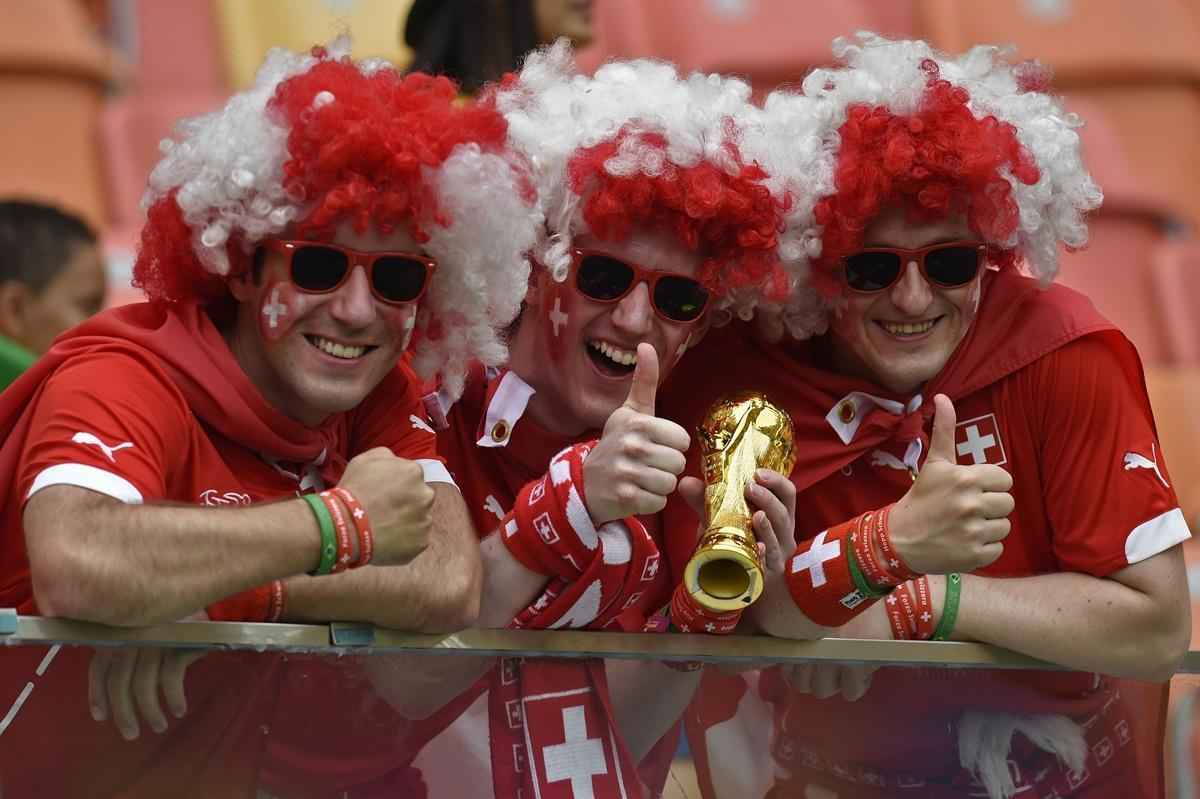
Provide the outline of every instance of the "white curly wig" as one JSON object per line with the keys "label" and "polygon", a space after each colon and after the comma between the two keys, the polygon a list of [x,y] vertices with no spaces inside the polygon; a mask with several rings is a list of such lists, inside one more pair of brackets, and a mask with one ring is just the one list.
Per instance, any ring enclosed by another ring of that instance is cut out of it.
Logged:
{"label": "white curly wig", "polygon": [[[782,239],[788,256],[798,255],[812,264],[812,286],[820,291],[802,289],[792,297],[788,312],[802,319],[837,301],[838,290],[832,278],[837,259],[860,246],[862,229],[885,204],[899,202],[920,218],[934,219],[952,212],[965,212],[973,230],[1000,254],[1000,261],[1017,264],[1047,284],[1058,274],[1058,243],[1078,249],[1087,243],[1086,214],[1100,206],[1103,196],[1082,163],[1078,130],[1083,123],[1046,92],[1050,71],[1035,62],[1010,63],[1011,50],[980,45],[953,59],[921,41],[893,41],[865,31],[850,39],[835,39],[832,51],[842,66],[812,71],[802,83],[802,93],[782,90],[770,94],[763,105],[762,126],[747,134],[743,151],[784,182],[794,198]],[[794,334],[812,325],[795,323]]]}
{"label": "white curly wig", "polygon": [[567,278],[573,237],[585,232],[606,240],[622,239],[637,225],[659,225],[708,258],[699,275],[715,296],[715,308],[733,310],[747,317],[765,295],[786,296],[796,280],[782,269],[777,251],[783,211],[789,200],[759,167],[740,153],[742,133],[761,113],[750,101],[750,86],[740,79],[696,73],[681,78],[672,64],[646,59],[608,62],[590,77],[578,74],[569,44],[562,41],[528,55],[521,71],[484,94],[508,120],[510,144],[531,162],[549,233],[537,249],[537,258],[558,282]]}
{"label": "white curly wig", "polygon": [[469,361],[499,366],[508,356],[499,332],[517,315],[529,281],[528,253],[544,224],[525,163],[505,145],[505,121],[493,109],[457,103],[455,88],[447,79],[404,74],[382,59],[351,61],[349,37],[343,37],[303,55],[278,48],[269,52],[252,88],[233,96],[220,111],[178,123],[173,138],[162,142],[163,158],[153,171],[142,203],[148,214],[134,278],[152,300],[205,302],[227,295],[226,278],[245,271],[257,244],[265,238],[287,235],[320,240],[329,238],[338,224],[348,221],[360,230],[373,225],[384,234],[405,225],[439,265],[417,315],[414,366],[424,378],[440,374],[444,389],[458,397]]}

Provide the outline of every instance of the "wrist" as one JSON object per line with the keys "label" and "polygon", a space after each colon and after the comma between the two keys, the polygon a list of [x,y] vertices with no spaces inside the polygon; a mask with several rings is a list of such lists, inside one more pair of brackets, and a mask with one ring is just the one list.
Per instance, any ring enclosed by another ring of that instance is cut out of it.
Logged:
{"label": "wrist", "polygon": [[946,574],[945,587],[941,615],[933,635],[933,640],[951,640],[956,623],[961,597],[962,575],[958,573]]}
{"label": "wrist", "polygon": [[312,568],[306,571],[311,576],[319,576],[331,573],[336,558],[337,548],[337,542],[332,515],[320,497],[314,494],[307,494],[301,497],[301,501],[309,507],[310,517],[315,523],[317,536],[316,561]]}
{"label": "wrist", "polygon": [[855,540],[864,532],[863,523],[871,513],[863,515],[825,530],[812,539],[800,543],[793,556],[788,558],[784,578],[794,604],[808,620],[823,627],[838,628],[864,611],[884,594],[866,585],[855,557]]}
{"label": "wrist", "polygon": [[573,580],[579,577],[598,549],[598,531],[583,499],[584,468],[587,456],[595,442],[589,442],[566,448],[552,459],[548,474],[526,485],[519,493],[511,511],[501,522],[502,541],[514,558],[529,570],[545,576]]}

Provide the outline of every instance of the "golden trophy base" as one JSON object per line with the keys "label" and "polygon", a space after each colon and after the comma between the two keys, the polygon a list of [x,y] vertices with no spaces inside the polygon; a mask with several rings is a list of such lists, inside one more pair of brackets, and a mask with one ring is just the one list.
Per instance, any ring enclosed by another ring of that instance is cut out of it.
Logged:
{"label": "golden trophy base", "polygon": [[744,609],[758,599],[763,589],[763,575],[753,540],[747,543],[745,531],[737,527],[720,527],[706,532],[702,538],[696,552],[686,566],[683,578],[686,589],[700,606],[714,612],[725,612]]}

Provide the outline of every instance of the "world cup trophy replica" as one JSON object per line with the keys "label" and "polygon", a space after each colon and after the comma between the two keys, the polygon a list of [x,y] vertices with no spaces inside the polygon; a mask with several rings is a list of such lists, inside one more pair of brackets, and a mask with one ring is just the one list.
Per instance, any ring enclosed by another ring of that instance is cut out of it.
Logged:
{"label": "world cup trophy replica", "polygon": [[767,468],[789,476],[795,462],[794,436],[791,418],[759,392],[746,391],[718,400],[709,410],[697,431],[700,439],[705,486],[705,528],[696,550],[684,571],[684,585],[698,604],[714,612],[723,612],[747,607],[759,598],[763,589],[763,571],[752,526],[752,514],[743,495],[758,468]]}

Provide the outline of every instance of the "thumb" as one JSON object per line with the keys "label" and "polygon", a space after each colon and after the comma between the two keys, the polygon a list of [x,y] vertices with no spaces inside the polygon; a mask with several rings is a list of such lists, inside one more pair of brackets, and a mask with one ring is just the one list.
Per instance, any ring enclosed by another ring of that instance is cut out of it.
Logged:
{"label": "thumb", "polygon": [[942,461],[952,463],[957,463],[957,455],[955,447],[955,436],[956,414],[952,401],[945,394],[939,394],[934,397],[935,409],[929,452],[926,462]]}
{"label": "thumb", "polygon": [[679,494],[689,507],[700,517],[704,518],[704,507],[705,485],[700,479],[692,476],[686,476],[679,480],[677,488]]}
{"label": "thumb", "polygon": [[659,373],[658,357],[655,348],[644,341],[637,346],[637,359],[629,392],[624,407],[646,415],[654,415]]}

